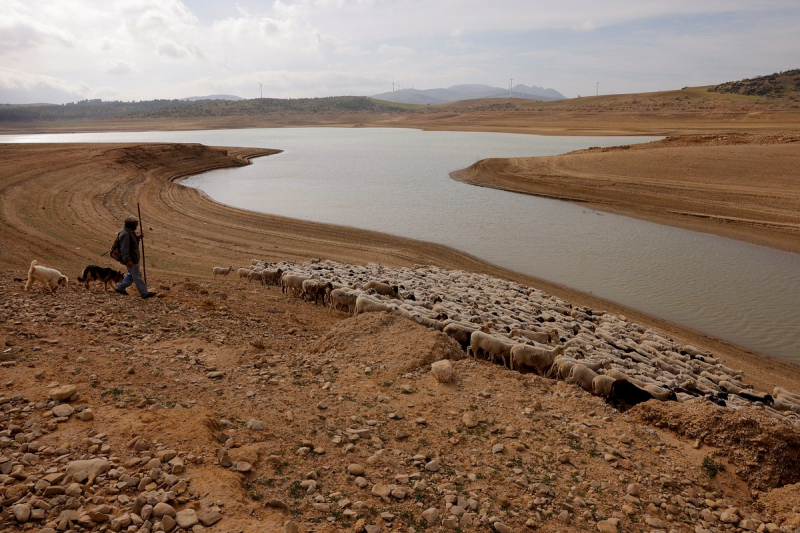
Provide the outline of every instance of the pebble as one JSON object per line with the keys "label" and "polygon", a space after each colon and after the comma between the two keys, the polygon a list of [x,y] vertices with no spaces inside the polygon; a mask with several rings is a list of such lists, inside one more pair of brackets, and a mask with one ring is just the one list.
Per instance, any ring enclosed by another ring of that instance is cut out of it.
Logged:
{"label": "pebble", "polygon": [[430,508],[424,511],[423,511],[421,515],[428,525],[433,525],[438,522],[439,514],[438,510],[435,508]]}
{"label": "pebble", "polygon": [[454,378],[454,370],[451,362],[447,359],[442,359],[444,360],[437,361],[431,364],[431,372],[437,381],[441,383],[451,383]]}
{"label": "pebble", "polygon": [[497,533],[513,533],[513,530],[508,526],[502,522],[498,521],[496,521],[493,525],[494,528]]}
{"label": "pebble", "polygon": [[52,409],[53,415],[60,418],[64,417],[68,417],[72,415],[74,411],[73,407],[67,404],[59,404]]}
{"label": "pebble", "polygon": [[348,471],[351,475],[356,476],[362,476],[365,472],[365,470],[363,466],[359,464],[355,463],[348,465]]}
{"label": "pebble", "polygon": [[440,463],[438,459],[433,459],[425,465],[425,470],[429,471],[430,472],[437,472],[439,471],[441,467]]}
{"label": "pebble", "polygon": [[618,533],[618,524],[619,520],[612,518],[613,519],[602,520],[597,523],[597,528],[600,533]]}
{"label": "pebble", "polygon": [[57,387],[49,391],[49,396],[52,400],[59,401],[64,401],[68,400],[77,393],[77,387],[74,385],[65,385],[63,386]]}
{"label": "pebble", "polygon": [[247,424],[247,428],[248,428],[255,431],[261,431],[265,430],[266,425],[264,421],[256,419],[250,419]]}
{"label": "pebble", "polygon": [[468,412],[463,415],[462,420],[465,426],[470,429],[478,426],[479,422],[477,418],[470,412]]}

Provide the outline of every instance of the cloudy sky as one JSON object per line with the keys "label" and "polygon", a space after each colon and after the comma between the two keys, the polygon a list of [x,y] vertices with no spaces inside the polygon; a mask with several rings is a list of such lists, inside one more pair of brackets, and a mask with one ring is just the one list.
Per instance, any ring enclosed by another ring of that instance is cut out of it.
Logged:
{"label": "cloudy sky", "polygon": [[4,0],[0,16],[0,103],[69,102],[90,98],[109,100],[143,100],[217,94],[256,98],[263,83],[263,97],[309,97],[343,95],[370,95],[391,90],[393,79],[399,87],[432,88],[471,83],[508,87],[509,81],[555,89],[569,97],[594,94],[599,81],[601,93],[641,92],[710,84],[800,67],[800,0],[492,0],[238,0]]}

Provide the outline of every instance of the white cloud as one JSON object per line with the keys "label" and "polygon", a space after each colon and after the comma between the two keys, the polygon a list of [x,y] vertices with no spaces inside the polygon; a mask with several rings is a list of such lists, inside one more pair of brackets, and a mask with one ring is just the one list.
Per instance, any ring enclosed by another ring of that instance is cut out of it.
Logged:
{"label": "white cloud", "polygon": [[87,98],[91,93],[91,89],[84,83],[75,83],[49,76],[0,67],[0,102],[14,104],[35,102],[40,103],[64,103]]}
{"label": "white cloud", "polygon": [[795,0],[675,0],[668,2],[561,0],[557,2],[537,0],[346,0],[239,0],[235,8],[214,0],[39,0],[32,2],[5,0],[0,18],[0,64],[9,69],[41,75],[81,88],[80,96],[111,95],[123,99],[173,98],[212,92],[257,95],[257,83],[270,77],[270,95],[283,97],[320,96],[335,94],[372,94],[385,91],[393,77],[420,88],[466,83],[487,83],[505,86],[512,71],[517,82],[553,87],[568,95],[587,94],[599,78],[602,88],[634,91],[683,86],[697,80],[719,81],[797,67],[796,50],[800,48],[800,8]]}
{"label": "white cloud", "polygon": [[133,70],[130,64],[124,61],[120,61],[113,63],[109,63],[104,72],[109,75],[116,76],[124,76],[130,74]]}

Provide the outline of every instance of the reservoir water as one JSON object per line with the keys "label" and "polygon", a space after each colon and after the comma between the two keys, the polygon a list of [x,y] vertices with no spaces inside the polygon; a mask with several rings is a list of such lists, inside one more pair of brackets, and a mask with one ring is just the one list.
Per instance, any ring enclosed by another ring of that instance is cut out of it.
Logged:
{"label": "reservoir water", "polygon": [[0,142],[195,142],[219,146],[250,146],[282,149],[285,153],[255,160],[253,166],[215,171],[184,180],[183,184],[200,189],[222,203],[266,213],[380,231],[452,246],[498,265],[585,291],[730,341],[743,346],[800,363],[800,255],[599,212],[568,203],[462,184],[447,175],[482,158],[551,155],[591,146],[608,146],[653,140],[641,137],[557,137],[488,133],[438,132],[398,129],[301,128],[198,131],[0,136]]}

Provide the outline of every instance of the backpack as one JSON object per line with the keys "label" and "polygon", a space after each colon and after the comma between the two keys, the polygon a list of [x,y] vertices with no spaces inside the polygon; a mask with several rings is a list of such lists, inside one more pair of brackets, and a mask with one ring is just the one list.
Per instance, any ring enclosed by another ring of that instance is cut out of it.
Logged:
{"label": "backpack", "polygon": [[120,247],[119,234],[117,234],[113,244],[109,252],[109,256],[118,262],[122,263],[121,258],[121,251]]}

